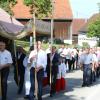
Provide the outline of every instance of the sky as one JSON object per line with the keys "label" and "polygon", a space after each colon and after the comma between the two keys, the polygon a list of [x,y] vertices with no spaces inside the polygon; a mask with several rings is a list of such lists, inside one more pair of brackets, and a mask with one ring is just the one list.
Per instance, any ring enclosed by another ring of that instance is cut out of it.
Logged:
{"label": "sky", "polygon": [[87,18],[91,17],[94,13],[98,13],[99,11],[99,7],[97,3],[100,3],[100,0],[69,0],[72,8],[74,18]]}

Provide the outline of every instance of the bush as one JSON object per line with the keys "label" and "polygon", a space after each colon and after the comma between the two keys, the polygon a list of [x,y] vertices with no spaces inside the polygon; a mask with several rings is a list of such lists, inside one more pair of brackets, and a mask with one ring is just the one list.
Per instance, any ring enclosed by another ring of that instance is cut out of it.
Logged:
{"label": "bush", "polygon": [[57,44],[64,44],[63,40],[59,39],[54,39],[54,43]]}
{"label": "bush", "polygon": [[83,48],[89,48],[90,46],[87,42],[83,42],[82,45]]}

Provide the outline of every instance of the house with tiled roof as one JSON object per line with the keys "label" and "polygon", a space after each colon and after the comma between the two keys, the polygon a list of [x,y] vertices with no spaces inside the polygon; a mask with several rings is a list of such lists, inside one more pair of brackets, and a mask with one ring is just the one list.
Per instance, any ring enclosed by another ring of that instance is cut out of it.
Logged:
{"label": "house with tiled roof", "polygon": [[78,37],[80,32],[79,31],[85,24],[87,20],[82,18],[75,18],[74,20],[73,18],[72,27],[72,36],[73,44],[77,44],[78,42]]}
{"label": "house with tiled roof", "polygon": [[96,37],[92,37],[92,39],[90,36],[90,38],[86,36],[86,34],[88,31],[88,26],[91,22],[92,23],[97,20],[100,19],[100,14],[98,13],[94,14],[87,20],[87,21],[84,25],[84,26],[80,28],[79,32],[80,34],[78,38],[78,42],[81,46],[83,42],[87,42],[90,46],[95,46],[97,43],[97,38]]}
{"label": "house with tiled roof", "polygon": [[88,30],[88,25],[93,22],[97,20],[98,19],[100,19],[100,13],[97,13],[95,14],[88,19],[87,22],[80,30],[81,33],[85,33],[85,35]]}
{"label": "house with tiled roof", "polygon": [[[55,4],[54,2],[54,11],[53,15],[54,21],[54,38],[61,39],[70,39],[71,37],[71,27],[72,19],[73,17],[71,8],[69,0],[54,0]],[[29,21],[30,18],[32,18],[32,14],[31,16],[30,11],[29,7],[28,7],[23,4],[23,0],[17,0],[18,3],[17,3],[12,9],[14,13],[14,17],[18,20],[24,24],[28,21]],[[45,21],[49,21],[52,19],[48,18],[44,18]]]}

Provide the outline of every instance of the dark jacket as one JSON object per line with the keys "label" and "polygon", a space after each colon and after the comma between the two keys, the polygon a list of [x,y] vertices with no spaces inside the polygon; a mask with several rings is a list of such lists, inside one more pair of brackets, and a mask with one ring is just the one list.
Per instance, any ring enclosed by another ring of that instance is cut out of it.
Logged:
{"label": "dark jacket", "polygon": [[24,70],[24,68],[23,61],[26,55],[23,53],[21,55],[19,59],[18,58],[18,52],[17,54],[17,58],[18,70]]}
{"label": "dark jacket", "polygon": [[53,58],[52,61],[52,72],[53,74],[58,73],[58,68],[60,55],[57,53],[55,53]]}
{"label": "dark jacket", "polygon": [[51,64],[50,60],[51,54],[49,54],[51,53],[47,54],[47,65],[46,69],[47,73],[50,73],[50,67],[52,67],[52,73],[58,73],[58,69],[59,59],[60,57],[58,53],[55,53],[53,58],[52,61],[52,66],[50,66],[50,62]]}

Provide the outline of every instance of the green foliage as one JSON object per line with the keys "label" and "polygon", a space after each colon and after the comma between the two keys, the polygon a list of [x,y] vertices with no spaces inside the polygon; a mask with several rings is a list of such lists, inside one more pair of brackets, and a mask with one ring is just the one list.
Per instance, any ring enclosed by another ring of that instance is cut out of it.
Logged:
{"label": "green foliage", "polygon": [[88,29],[88,31],[87,36],[92,37],[96,37],[100,38],[100,17],[99,19],[89,24]]}
{"label": "green foliage", "polygon": [[[75,47],[73,48],[79,49],[83,48],[79,45],[77,44],[73,46]],[[84,44],[83,43],[83,45],[84,45]]]}
{"label": "green foliage", "polygon": [[98,42],[98,46],[100,46],[100,18],[95,21],[89,24],[88,29],[88,31],[87,36],[92,37],[97,37],[99,39]]}
{"label": "green foliage", "polygon": [[46,17],[50,15],[52,9],[51,0],[24,0],[24,4],[28,6],[30,6],[31,9],[30,12],[31,13],[35,12],[36,16],[36,17],[41,18],[42,18]]}
{"label": "green foliage", "polygon": [[18,2],[15,0],[0,0],[0,8],[2,8],[3,9],[11,15],[13,15],[13,13],[11,9],[12,5],[13,6]]}
{"label": "green foliage", "polygon": [[[25,50],[27,53],[29,51],[30,45],[29,41],[16,40],[15,42],[17,47],[18,46],[21,45]],[[45,51],[49,46],[49,44],[47,43],[43,43],[42,46]],[[52,45],[55,46],[58,48],[59,48],[59,45],[55,44]]]}
{"label": "green foliage", "polygon": [[30,6],[33,2],[33,0],[24,0],[24,4],[27,4],[25,5]]}
{"label": "green foliage", "polygon": [[83,42],[82,45],[83,48],[87,48],[91,46],[86,42]]}

